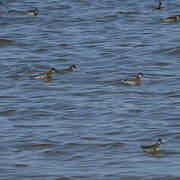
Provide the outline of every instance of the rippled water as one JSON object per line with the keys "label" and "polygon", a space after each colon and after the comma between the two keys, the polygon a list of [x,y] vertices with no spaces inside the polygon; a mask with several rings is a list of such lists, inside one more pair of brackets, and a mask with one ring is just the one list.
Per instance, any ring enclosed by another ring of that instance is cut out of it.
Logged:
{"label": "rippled water", "polygon": [[[7,0],[0,8],[0,69],[1,73],[0,92],[0,123],[1,127],[0,136],[0,179],[7,180],[33,180],[63,180],[86,179],[90,180],[145,179],[180,179],[179,147],[180,137],[180,92],[179,87],[180,75],[179,68],[180,46],[179,23],[165,23],[160,20],[168,16],[178,14],[180,6],[179,0],[163,2],[163,11],[155,11],[154,8],[158,5],[158,1],[130,0],[100,0],[34,1],[17,1]],[[152,144],[158,137],[162,137],[163,141],[160,153],[156,155],[151,155],[142,151],[140,145]],[[31,76],[47,70],[51,67],[57,68],[57,72],[53,74],[53,80],[31,80]],[[120,79],[135,77],[138,72],[144,73],[141,86],[128,86],[121,83]],[[78,68],[71,73],[59,73],[61,69],[69,67],[70,64],[75,64]],[[23,12],[35,8],[39,9],[39,15],[35,17],[27,16]]]}

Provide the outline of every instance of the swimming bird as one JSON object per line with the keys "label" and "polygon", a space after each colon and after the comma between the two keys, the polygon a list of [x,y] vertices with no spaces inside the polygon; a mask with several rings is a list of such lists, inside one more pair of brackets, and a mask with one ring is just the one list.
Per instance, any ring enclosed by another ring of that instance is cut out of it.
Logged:
{"label": "swimming bird", "polygon": [[3,4],[0,0],[0,6],[4,5]]}
{"label": "swimming bird", "polygon": [[162,3],[160,1],[159,4],[157,8],[155,9],[157,10],[161,10],[161,7]]}
{"label": "swimming bird", "polygon": [[31,10],[24,13],[31,16],[37,16],[38,14],[38,10],[37,9],[33,9],[35,10]]}
{"label": "swimming bird", "polygon": [[69,68],[65,69],[62,70],[66,71],[71,72],[77,67],[75,65],[71,65]]}
{"label": "swimming bird", "polygon": [[140,85],[140,81],[142,79],[140,79],[142,75],[143,77],[143,74],[142,73],[138,73],[137,77],[134,79],[127,79],[121,80],[124,84],[133,85],[137,85],[135,84]]}
{"label": "swimming bird", "polygon": [[160,151],[160,145],[162,141],[161,137],[160,139],[159,137],[157,141],[155,144],[147,146],[141,146],[141,148],[145,151],[149,153],[156,153]]}
{"label": "swimming bird", "polygon": [[52,74],[55,70],[55,68],[50,68],[50,70],[49,71],[38,75],[32,76],[32,79],[51,79],[52,78]]}
{"label": "swimming bird", "polygon": [[179,21],[180,17],[180,15],[174,15],[176,16],[171,16],[164,19],[162,20],[165,22],[175,22]]}

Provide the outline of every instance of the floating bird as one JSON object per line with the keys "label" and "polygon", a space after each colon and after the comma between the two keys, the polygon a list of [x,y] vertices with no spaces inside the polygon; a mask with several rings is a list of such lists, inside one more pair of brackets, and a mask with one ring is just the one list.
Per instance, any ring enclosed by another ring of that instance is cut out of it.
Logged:
{"label": "floating bird", "polygon": [[129,79],[125,80],[127,79],[121,80],[124,84],[133,85],[137,85],[135,84],[140,85],[140,80],[141,76],[143,76],[142,72],[141,74],[140,72],[135,79]]}
{"label": "floating bird", "polygon": [[160,150],[160,145],[162,141],[161,137],[160,139],[159,137],[157,141],[155,144],[147,146],[141,146],[143,150],[149,153],[158,153]]}
{"label": "floating bird", "polygon": [[161,10],[161,7],[162,3],[160,1],[159,4],[157,8],[155,9],[157,10]]}
{"label": "floating bird", "polygon": [[51,79],[52,78],[52,74],[55,70],[55,68],[50,68],[50,70],[49,71],[38,75],[32,76],[32,79]]}
{"label": "floating bird", "polygon": [[164,19],[162,20],[165,22],[175,22],[179,21],[180,17],[180,15],[174,15],[176,16],[171,16]]}
{"label": "floating bird", "polygon": [[31,16],[37,16],[38,14],[38,10],[37,9],[33,9],[35,10],[31,10],[24,13]]}
{"label": "floating bird", "polygon": [[65,69],[62,70],[64,71],[72,72],[76,67],[75,65],[71,65],[69,68]]}
{"label": "floating bird", "polygon": [[0,6],[4,5],[3,4],[0,0]]}

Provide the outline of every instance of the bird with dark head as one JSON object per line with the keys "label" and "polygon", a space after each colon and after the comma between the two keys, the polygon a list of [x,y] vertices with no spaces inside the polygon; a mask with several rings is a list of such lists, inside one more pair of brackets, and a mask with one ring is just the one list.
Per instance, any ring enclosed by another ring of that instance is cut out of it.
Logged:
{"label": "bird with dark head", "polygon": [[63,70],[65,71],[72,72],[75,68],[76,70],[76,66],[74,65],[72,65],[68,68]]}
{"label": "bird with dark head", "polygon": [[35,10],[31,10],[24,13],[31,16],[37,16],[38,14],[38,10],[37,9],[33,9]]}
{"label": "bird with dark head", "polygon": [[140,85],[141,80],[141,76],[143,76],[143,74],[141,73],[137,73],[139,74],[135,77],[137,78],[131,79],[125,79],[121,80],[124,84],[131,85]]}
{"label": "bird with dark head", "polygon": [[157,8],[155,9],[157,10],[161,10],[162,3],[160,1],[159,4]]}
{"label": "bird with dark head", "polygon": [[162,139],[160,138],[159,137],[155,144],[146,146],[141,146],[144,151],[150,153],[156,153],[160,151],[160,144],[162,143]]}

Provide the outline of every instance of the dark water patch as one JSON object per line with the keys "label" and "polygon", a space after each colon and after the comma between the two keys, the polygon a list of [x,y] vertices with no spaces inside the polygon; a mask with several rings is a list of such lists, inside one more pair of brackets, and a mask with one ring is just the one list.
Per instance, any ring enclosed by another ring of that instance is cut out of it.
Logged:
{"label": "dark water patch", "polygon": [[116,15],[109,15],[107,16],[108,15],[100,17],[99,17],[94,20],[98,23],[106,23],[114,21],[119,17]]}
{"label": "dark water patch", "polygon": [[97,137],[88,136],[86,137],[81,137],[82,140],[92,141],[92,140],[96,141],[97,139]]}
{"label": "dark water patch", "polygon": [[[121,161],[119,160],[115,160],[117,161],[113,160],[115,161],[110,160],[112,161],[104,164],[108,166],[118,165],[122,163],[122,159]],[[106,175],[109,176],[111,175]]]}
{"label": "dark water patch", "polygon": [[75,22],[86,22],[87,20],[87,19],[80,17],[76,18],[75,17]]}
{"label": "dark water patch", "polygon": [[133,47],[147,47],[151,45],[146,44],[138,44]]}
{"label": "dark water patch", "polygon": [[164,179],[171,180],[171,179],[175,180],[179,180],[180,178],[180,176],[159,176],[158,178],[154,177],[153,178],[149,177],[150,180],[155,180]]}
{"label": "dark water patch", "polygon": [[[6,22],[0,22],[0,26],[4,27],[5,29],[5,25],[6,26],[9,24]],[[1,15],[3,13],[1,12],[0,12]]]}
{"label": "dark water patch", "polygon": [[21,163],[17,163],[13,166],[21,168],[28,167],[29,165],[23,163],[19,164]]}
{"label": "dark water patch", "polygon": [[113,135],[117,135],[121,134],[118,130],[117,132],[113,131],[115,132],[108,132],[104,134],[109,135],[111,136]]}
{"label": "dark water patch", "polygon": [[[180,118],[166,118],[167,121],[173,121],[178,122],[180,119]],[[173,124],[172,125],[173,127]]]}
{"label": "dark water patch", "polygon": [[11,10],[8,11],[8,13],[17,14],[24,14],[24,11],[16,10],[11,9]]}
{"label": "dark water patch", "polygon": [[72,7],[69,5],[63,5],[61,4],[57,6],[58,9],[67,10],[65,9],[70,9]]}
{"label": "dark water patch", "polygon": [[35,129],[34,128],[40,129],[38,128],[47,128],[50,126],[48,125],[40,124],[42,125],[36,124],[37,125],[31,124],[27,124],[29,125],[23,124],[16,124],[18,125],[13,125],[14,127],[18,128],[22,128],[25,129],[23,128],[29,129],[33,129],[31,128]]}
{"label": "dark water patch", "polygon": [[79,179],[88,179],[88,174],[87,176],[83,175],[76,175],[74,176],[73,174],[72,178]]}
{"label": "dark water patch", "polygon": [[163,48],[161,49],[160,49],[152,51],[153,54],[165,53],[166,54],[170,53],[173,49],[171,48]]}
{"label": "dark water patch", "polygon": [[62,177],[58,178],[54,179],[56,180],[74,180],[72,178]]}
{"label": "dark water patch", "polygon": [[117,14],[124,14],[131,15],[135,15],[140,14],[138,12],[134,11],[117,11]]}
{"label": "dark water patch", "polygon": [[68,161],[72,161],[75,160],[73,161],[78,160],[83,158],[83,157],[78,155],[74,155],[71,157],[69,157],[65,160]]}
{"label": "dark water patch", "polygon": [[29,178],[27,179],[32,179],[41,180],[43,177],[44,180],[48,179],[47,180],[53,176],[54,175],[45,175],[42,173],[34,173],[30,175],[23,175],[22,177],[26,179]]}
{"label": "dark water patch", "polygon": [[36,143],[38,144],[32,143],[31,143],[28,141],[23,141],[20,143],[23,143],[23,145],[21,144],[16,144],[16,148],[24,149],[29,150],[37,150],[35,151],[40,150],[42,150],[46,148],[51,148],[55,146],[53,144],[43,143],[45,144],[41,143],[40,144]]}
{"label": "dark water patch", "polygon": [[168,54],[172,56],[175,56],[180,54],[180,47],[175,47],[177,48],[172,49]]}
{"label": "dark water patch", "polygon": [[3,110],[5,111],[0,111],[0,116],[6,116],[4,117],[8,116],[7,117],[12,115],[17,112],[15,111],[17,110]]}
{"label": "dark water patch", "polygon": [[5,39],[0,39],[0,45],[8,45],[13,43],[15,41],[11,40]]}
{"label": "dark water patch", "polygon": [[88,95],[86,93],[82,93],[78,92],[80,93],[72,93],[73,96],[83,97]]}
{"label": "dark water patch", "polygon": [[[173,155],[178,155],[180,153],[177,151],[173,151],[173,149],[172,149],[168,151],[166,150],[161,150],[161,154],[165,155],[164,156],[165,159],[167,156],[169,157]],[[161,149],[163,149],[162,147]]]}
{"label": "dark water patch", "polygon": [[116,142],[111,142],[113,143],[108,143],[98,144],[97,147],[110,147],[115,148],[116,147],[120,147],[124,146],[124,143]]}
{"label": "dark water patch", "polygon": [[48,156],[50,156],[56,158],[56,156],[60,156],[58,155],[65,156],[65,158],[67,154],[69,157],[70,153],[69,152],[64,150],[65,151],[61,150],[44,150],[46,151],[42,152]]}
{"label": "dark water patch", "polygon": [[56,46],[58,46],[66,48],[69,47],[69,44],[62,43],[58,45]]}
{"label": "dark water patch", "polygon": [[0,96],[1,101],[3,99],[10,99],[8,98],[12,99],[10,98],[15,98],[17,97],[12,95],[10,96]]}
{"label": "dark water patch", "polygon": [[39,53],[43,53],[49,50],[41,48],[39,49],[35,49],[34,52]]}
{"label": "dark water patch", "polygon": [[18,79],[22,77],[23,76],[17,75],[19,74],[16,74],[12,75],[8,75],[7,78]]}
{"label": "dark water patch", "polygon": [[69,142],[65,144],[64,147],[65,148],[77,148],[75,147],[79,148],[77,147],[82,147],[82,144],[81,144],[74,142]]}
{"label": "dark water patch", "polygon": [[170,65],[169,62],[156,62],[156,65],[162,66],[166,66]]}
{"label": "dark water patch", "polygon": [[[176,99],[180,97],[180,94],[178,94],[174,92],[172,94],[168,94],[168,97],[171,98],[175,98]],[[175,102],[175,104],[176,104],[176,103]],[[177,104],[178,104],[178,103],[177,102]]]}

